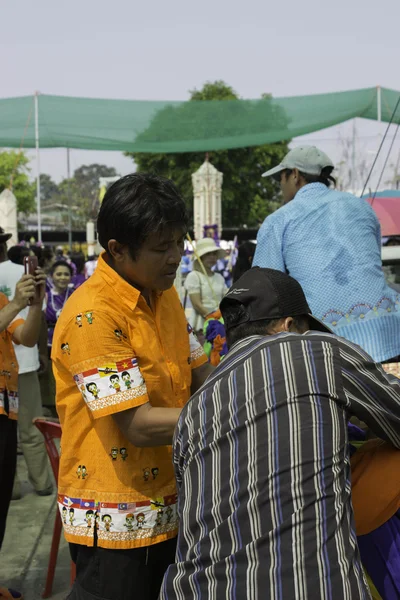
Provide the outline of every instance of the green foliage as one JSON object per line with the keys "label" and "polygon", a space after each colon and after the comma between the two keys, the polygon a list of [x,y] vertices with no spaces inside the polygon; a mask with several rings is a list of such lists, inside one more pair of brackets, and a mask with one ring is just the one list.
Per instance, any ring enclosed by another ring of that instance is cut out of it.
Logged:
{"label": "green foliage", "polygon": [[33,212],[36,208],[35,197],[35,184],[30,181],[28,174],[30,170],[28,169],[29,159],[25,154],[14,151],[2,151],[0,154],[0,193],[5,189],[9,187],[12,175],[13,175],[12,184],[12,190],[17,200],[17,210],[27,215]]}
{"label": "green foliage", "polygon": [[74,181],[73,188],[80,198],[80,202],[82,213],[85,216],[86,220],[96,218],[99,207],[99,181],[100,177],[112,177],[117,175],[115,168],[99,164],[92,164],[90,165],[84,165],[75,170],[73,177]]}
{"label": "green foliage", "polygon": [[58,187],[57,185],[48,174],[43,174],[43,172],[40,176],[40,191],[41,201],[43,205],[50,202],[54,202],[56,197],[58,193]]}
{"label": "green foliage", "polygon": [[[178,106],[171,105],[156,114],[149,128],[136,141],[162,140],[178,119],[182,126],[181,131],[184,139],[200,140],[210,136],[212,130],[216,146],[218,137],[226,138],[227,134],[242,135],[245,142],[247,135],[258,131],[260,120],[270,124],[271,129],[282,128],[286,123],[285,116],[279,107],[275,106],[270,95],[264,94],[260,100],[235,102],[238,98],[236,92],[222,81],[207,82],[201,90],[191,90],[191,98],[193,102],[203,101],[201,119],[199,120],[199,107],[188,102]],[[288,150],[287,141],[259,146],[208,152],[209,160],[223,175],[222,202],[222,218],[225,227],[240,226],[255,226],[262,222],[266,216],[276,208],[280,197],[279,186],[274,180],[261,178],[262,173],[280,162]],[[190,215],[193,211],[193,197],[191,176],[204,162],[205,156],[203,152],[164,154],[128,153],[136,163],[139,171],[154,172],[173,179],[184,196]],[[228,108],[225,102],[218,106],[217,100],[232,100]]]}
{"label": "green foliage", "polygon": [[99,206],[99,177],[111,177],[117,175],[116,171],[113,167],[97,164],[90,165],[84,165],[75,170],[73,176],[69,179],[64,179],[57,185],[48,174],[41,174],[41,196],[43,203],[43,210],[53,210],[57,208],[63,212],[63,221],[66,225],[68,221],[68,208],[71,207],[72,228],[84,228],[88,220],[96,218]]}

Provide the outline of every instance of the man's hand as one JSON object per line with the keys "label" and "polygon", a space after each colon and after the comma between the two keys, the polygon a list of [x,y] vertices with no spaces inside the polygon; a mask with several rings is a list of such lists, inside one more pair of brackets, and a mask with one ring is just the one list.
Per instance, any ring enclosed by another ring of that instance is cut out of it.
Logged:
{"label": "man's hand", "polygon": [[32,275],[24,274],[16,285],[15,294],[12,302],[20,311],[24,309],[28,304],[30,300],[34,297],[36,288],[35,277]]}
{"label": "man's hand", "polygon": [[42,269],[38,268],[35,272],[35,284],[39,291],[38,292],[38,300],[32,304],[42,304],[45,296],[46,290],[46,275]]}

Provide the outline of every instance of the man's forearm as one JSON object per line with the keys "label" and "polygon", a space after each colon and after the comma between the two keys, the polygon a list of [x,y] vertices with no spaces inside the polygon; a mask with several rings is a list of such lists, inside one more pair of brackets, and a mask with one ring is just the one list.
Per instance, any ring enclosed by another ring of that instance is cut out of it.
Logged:
{"label": "man's forearm", "polygon": [[0,332],[4,331],[18,314],[22,309],[11,301],[5,307],[0,310]]}
{"label": "man's forearm", "polygon": [[114,419],[124,435],[132,444],[138,447],[147,447],[171,445],[176,425],[180,415],[181,409],[177,408],[168,408],[152,407],[149,402],[139,407],[120,413],[114,414]]}
{"label": "man's forearm", "polygon": [[35,305],[31,306],[29,309],[28,315],[21,331],[20,338],[20,343],[25,346],[29,347],[33,347],[38,341],[40,333],[42,321],[42,303]]}

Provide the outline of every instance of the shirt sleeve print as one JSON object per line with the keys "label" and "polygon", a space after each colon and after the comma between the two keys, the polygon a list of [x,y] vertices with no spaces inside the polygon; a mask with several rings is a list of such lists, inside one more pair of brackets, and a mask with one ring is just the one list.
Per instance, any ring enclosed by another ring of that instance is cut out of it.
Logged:
{"label": "shirt sleeve print", "polygon": [[[69,323],[63,332],[57,336],[55,343],[60,345],[62,361],[67,368],[81,394],[83,399],[95,418],[133,408],[141,405],[149,401],[146,385],[133,349],[121,324],[116,323],[112,317],[99,311],[86,311],[91,316],[83,321],[80,313],[77,319]],[[60,357],[59,349],[56,356]]]}

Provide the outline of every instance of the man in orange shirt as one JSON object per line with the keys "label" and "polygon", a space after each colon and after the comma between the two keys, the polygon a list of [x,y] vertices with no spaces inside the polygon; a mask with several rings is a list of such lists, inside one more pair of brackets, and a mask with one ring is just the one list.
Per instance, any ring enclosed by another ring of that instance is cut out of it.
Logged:
{"label": "man in orange shirt", "polygon": [[171,180],[151,175],[134,174],[118,180],[106,193],[100,211],[97,224],[99,240],[105,251],[100,257],[96,271],[68,300],[56,326],[52,355],[57,388],[57,408],[63,430],[58,497],[66,538],[70,543],[72,556],[77,566],[77,577],[69,599],[156,600],[167,566],[174,561],[178,526],[177,503],[171,448],[173,433],[182,408],[211,371],[202,348],[188,325],[173,282],[182,257],[187,226],[187,216],[183,200]]}
{"label": "man in orange shirt", "polygon": [[[42,305],[45,292],[45,274],[38,269],[35,276],[31,275],[24,275],[16,285],[14,298],[9,302],[5,294],[0,293],[0,549],[3,541],[8,511],[11,499],[16,468],[17,454],[18,379],[18,365],[12,342],[33,348],[38,341],[41,325],[41,317]],[[35,304],[30,307],[26,321],[17,316],[20,311],[24,309],[35,295],[35,286],[40,286],[40,296]],[[9,592],[15,598],[21,598],[21,594],[15,591],[10,592],[0,586],[0,597],[8,597]],[[10,234],[2,233],[0,237],[0,242],[5,241]]]}

